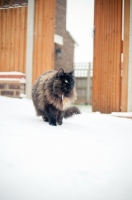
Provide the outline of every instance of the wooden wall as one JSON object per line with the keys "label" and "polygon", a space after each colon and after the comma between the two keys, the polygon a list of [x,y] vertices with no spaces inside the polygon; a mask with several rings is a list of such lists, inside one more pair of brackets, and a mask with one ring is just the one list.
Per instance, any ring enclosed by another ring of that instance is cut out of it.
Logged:
{"label": "wooden wall", "polygon": [[17,71],[26,73],[25,72],[25,66],[26,46],[26,41],[27,21],[27,7],[21,7],[17,8],[5,9],[0,9],[0,71]]}
{"label": "wooden wall", "polygon": [[124,27],[123,34],[124,32],[123,49],[123,56],[124,54],[123,58],[122,73],[122,85],[121,102],[121,111],[123,112],[127,112],[128,98],[128,76],[129,60],[129,42],[130,26],[130,0],[124,0]]}
{"label": "wooden wall", "polygon": [[41,74],[48,70],[50,70],[54,68],[54,32],[55,12],[55,0],[36,0],[35,5],[35,19],[34,38],[34,47],[33,74],[33,84],[40,74]]}
{"label": "wooden wall", "polygon": [[114,111],[120,111],[121,101],[121,62],[122,40],[122,0],[95,0],[95,14],[94,21],[95,31],[94,46],[93,79],[93,111],[99,111],[103,113],[110,113]]}
{"label": "wooden wall", "polygon": [[[16,7],[18,8],[0,9],[0,71],[15,71],[26,72],[26,48],[27,26],[27,7]],[[33,83],[37,78],[38,76],[46,71],[54,68],[54,34],[55,12],[55,6],[56,0],[35,0],[35,7],[34,38],[33,61]]]}

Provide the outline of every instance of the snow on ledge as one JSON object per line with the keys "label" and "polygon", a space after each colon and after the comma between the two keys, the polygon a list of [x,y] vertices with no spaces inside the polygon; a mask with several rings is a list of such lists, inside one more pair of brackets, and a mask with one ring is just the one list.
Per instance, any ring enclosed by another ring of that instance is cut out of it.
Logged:
{"label": "snow on ledge", "polygon": [[113,116],[127,118],[131,118],[132,120],[132,112],[112,112],[111,115]]}
{"label": "snow on ledge", "polygon": [[22,93],[20,95],[21,98],[26,98],[26,94]]}
{"label": "snow on ledge", "polygon": [[22,83],[26,83],[26,80],[23,78],[0,78],[0,82],[4,81],[11,82],[16,82],[14,81]]}
{"label": "snow on ledge", "polygon": [[15,71],[10,71],[12,72],[0,72],[0,75],[26,75],[24,73]]}

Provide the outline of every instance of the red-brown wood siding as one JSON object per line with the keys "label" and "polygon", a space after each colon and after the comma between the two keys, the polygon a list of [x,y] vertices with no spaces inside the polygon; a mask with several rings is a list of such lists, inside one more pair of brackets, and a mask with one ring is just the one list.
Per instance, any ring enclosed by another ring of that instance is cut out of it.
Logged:
{"label": "red-brown wood siding", "polygon": [[128,73],[129,57],[129,40],[130,24],[130,0],[125,0],[124,3],[124,33],[123,50],[123,56],[122,73],[122,84],[121,101],[121,111],[123,112],[127,112],[128,95]]}
{"label": "red-brown wood siding", "polygon": [[21,7],[17,8],[1,9],[0,10],[0,71],[15,71],[24,72],[25,74],[26,68],[25,64],[26,62],[25,58],[26,56],[26,42],[27,22],[27,7]]}
{"label": "red-brown wood siding", "polygon": [[35,18],[34,45],[34,49],[33,68],[33,84],[38,77],[40,75],[46,71],[54,68],[54,31],[55,11],[55,5],[56,1],[54,0],[36,0],[35,7]]}
{"label": "red-brown wood siding", "polygon": [[93,72],[93,98],[92,103],[93,107],[93,111],[99,111],[103,113],[110,113],[114,111],[120,111],[121,101],[121,61],[122,27],[122,0],[95,0],[95,11],[94,24],[95,28],[94,49],[94,58],[93,65],[94,63]]}

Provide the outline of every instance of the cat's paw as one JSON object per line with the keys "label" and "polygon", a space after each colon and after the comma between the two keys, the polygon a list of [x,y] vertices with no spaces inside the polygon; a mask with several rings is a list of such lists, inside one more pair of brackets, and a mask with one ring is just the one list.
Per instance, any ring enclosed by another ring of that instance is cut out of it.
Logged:
{"label": "cat's paw", "polygon": [[48,118],[43,116],[42,115],[42,119],[46,122],[48,122]]}
{"label": "cat's paw", "polygon": [[62,125],[63,122],[61,121],[57,121],[58,126],[59,125]]}
{"label": "cat's paw", "polygon": [[49,125],[53,126],[57,126],[56,123],[51,123],[50,121]]}
{"label": "cat's paw", "polygon": [[49,123],[49,125],[56,126],[58,126],[56,124],[56,120],[52,119]]}

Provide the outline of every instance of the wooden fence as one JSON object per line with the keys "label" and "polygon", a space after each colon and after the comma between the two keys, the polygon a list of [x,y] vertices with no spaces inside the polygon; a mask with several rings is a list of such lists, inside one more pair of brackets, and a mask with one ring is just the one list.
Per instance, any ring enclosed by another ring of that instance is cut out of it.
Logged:
{"label": "wooden fence", "polygon": [[26,58],[25,60],[26,52],[26,35],[27,29],[27,7],[19,7],[15,8],[5,9],[0,9],[0,71],[17,71],[26,73],[25,72],[25,64]]}
{"label": "wooden fence", "polygon": [[76,63],[74,64],[75,78],[75,82],[77,93],[78,98],[77,99],[76,103],[83,104],[92,104],[92,70],[93,72],[92,67],[92,63]]}
{"label": "wooden fence", "polygon": [[[27,14],[28,2],[23,0],[17,2],[10,0],[5,1],[0,1],[0,71],[4,72],[15,71],[26,73],[26,46],[27,40],[26,42],[27,34]],[[33,83],[37,79],[39,75],[46,71],[54,68],[54,30],[55,16],[55,12],[56,0],[36,0],[35,3],[34,29],[34,36],[33,59]],[[16,4],[12,6],[12,2],[16,2]],[[14,8],[12,7],[17,6]]]}
{"label": "wooden fence", "polygon": [[39,0],[35,1],[35,18],[34,37],[34,47],[33,66],[33,84],[38,77],[40,75],[46,71],[53,69],[54,69],[54,36],[55,10],[56,1],[54,0]]}
{"label": "wooden fence", "polygon": [[92,105],[93,111],[99,111],[102,113],[106,113],[117,112],[121,111],[121,64],[122,42],[122,0],[95,0],[95,9],[94,14],[95,12],[94,23],[95,30],[94,39],[94,48],[93,71],[93,94]]}

